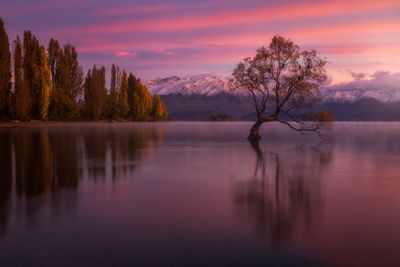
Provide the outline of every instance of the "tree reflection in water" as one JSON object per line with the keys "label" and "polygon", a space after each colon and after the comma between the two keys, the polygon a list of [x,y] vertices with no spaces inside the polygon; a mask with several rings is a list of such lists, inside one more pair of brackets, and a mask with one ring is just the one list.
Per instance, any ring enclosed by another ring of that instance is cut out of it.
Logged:
{"label": "tree reflection in water", "polygon": [[239,216],[252,223],[256,226],[257,234],[270,241],[272,245],[287,241],[302,226],[307,227],[311,226],[313,220],[320,210],[322,205],[321,190],[321,182],[320,178],[322,170],[329,164],[331,157],[331,152],[329,145],[305,146],[300,146],[290,150],[262,151],[258,144],[253,144],[252,147],[256,154],[256,164],[254,172],[249,179],[236,182],[234,186],[234,198],[236,210]]}
{"label": "tree reflection in water", "polygon": [[[49,204],[50,215],[74,210],[78,195],[77,189],[80,183],[87,179],[93,182],[109,179],[114,182],[121,177],[131,178],[135,169],[139,167],[146,147],[159,141],[164,137],[163,128],[111,127],[107,126],[93,127],[63,127],[19,128],[1,129],[0,134],[0,237],[6,234],[7,226],[10,222],[11,213],[15,213],[12,219],[20,222],[24,221],[28,224],[34,223],[35,217]],[[62,201],[63,193],[68,193],[67,201]],[[110,178],[106,173],[106,169],[111,169]]]}
{"label": "tree reflection in water", "polygon": [[12,186],[12,164],[11,159],[12,155],[11,144],[11,137],[7,134],[0,132],[0,149],[1,147],[0,156],[0,237],[5,233],[8,217],[10,206],[9,208]]}

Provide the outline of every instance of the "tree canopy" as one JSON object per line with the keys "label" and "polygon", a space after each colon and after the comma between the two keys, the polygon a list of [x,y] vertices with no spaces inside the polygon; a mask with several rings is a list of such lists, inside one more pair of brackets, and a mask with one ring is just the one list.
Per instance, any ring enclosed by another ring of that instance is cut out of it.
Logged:
{"label": "tree canopy", "polygon": [[318,56],[316,50],[300,50],[299,46],[295,44],[290,40],[280,36],[274,36],[269,46],[258,49],[255,56],[246,58],[238,64],[233,73],[236,80],[243,89],[250,93],[252,97],[256,113],[256,122],[250,130],[249,140],[256,141],[260,139],[259,130],[260,126],[266,122],[276,121],[288,125],[291,129],[302,132],[313,132],[320,134],[322,130],[328,126],[331,119],[330,114],[319,107],[322,97],[319,87],[327,78],[325,67],[326,61]]}
{"label": "tree canopy", "polygon": [[10,81],[11,83],[11,56],[9,48],[9,41],[7,33],[6,33],[3,20],[0,17],[0,119],[5,119],[9,114],[10,108],[11,86]]}

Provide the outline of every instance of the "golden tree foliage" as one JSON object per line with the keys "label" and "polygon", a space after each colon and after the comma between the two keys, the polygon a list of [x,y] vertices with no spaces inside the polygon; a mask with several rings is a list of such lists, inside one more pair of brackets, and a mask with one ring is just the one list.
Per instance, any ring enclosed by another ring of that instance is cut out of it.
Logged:
{"label": "golden tree foliage", "polygon": [[8,36],[5,30],[3,21],[0,17],[0,119],[5,119],[9,116],[11,88],[10,84],[11,76],[11,56],[9,48],[9,41]]}
{"label": "golden tree foliage", "polygon": [[31,100],[29,94],[28,87],[27,87],[23,77],[23,69],[22,64],[23,60],[22,53],[22,45],[18,36],[14,43],[14,101],[14,107],[15,105],[14,117],[19,120],[28,120],[30,115],[30,111],[29,109]]}
{"label": "golden tree foliage", "polygon": [[119,91],[119,96],[118,100],[119,104],[119,115],[121,118],[125,118],[127,115],[129,110],[128,101],[128,77],[126,72],[124,71],[123,70],[121,77],[121,79]]}
{"label": "golden tree foliage", "polygon": [[153,120],[165,120],[167,115],[166,109],[163,103],[160,98],[157,94],[154,94],[152,100],[152,116]]}
{"label": "golden tree foliage", "polygon": [[130,73],[128,80],[128,87],[129,107],[130,105],[129,112],[130,118],[133,120],[146,121],[151,119],[152,103],[152,97],[148,91],[146,86],[140,82],[140,79],[138,79]]}
{"label": "golden tree foliage", "polygon": [[43,121],[47,120],[49,103],[51,90],[52,86],[51,81],[51,72],[49,67],[47,63],[48,61],[46,51],[43,47],[41,47],[40,56],[40,65],[41,87],[39,109],[40,120],[44,120]]}
{"label": "golden tree foliage", "polygon": [[42,46],[37,38],[29,31],[25,31],[22,44],[18,36],[14,42],[13,57],[13,76],[11,69],[11,56],[7,34],[4,28],[3,21],[0,17],[0,119],[16,119],[26,121],[32,119],[39,119],[44,121],[48,119],[59,120],[70,120],[87,119],[91,120],[108,119],[127,119],[145,121],[162,119],[166,117],[166,109],[158,96],[152,97],[144,84],[131,73],[128,78],[126,70],[120,70],[118,66],[113,64],[111,70],[111,85],[109,91],[106,87],[106,74],[105,67],[97,68],[95,64],[88,72],[84,80],[83,70],[78,61],[78,54],[74,46],[67,44],[61,47],[58,41],[54,39],[50,40],[47,50]]}

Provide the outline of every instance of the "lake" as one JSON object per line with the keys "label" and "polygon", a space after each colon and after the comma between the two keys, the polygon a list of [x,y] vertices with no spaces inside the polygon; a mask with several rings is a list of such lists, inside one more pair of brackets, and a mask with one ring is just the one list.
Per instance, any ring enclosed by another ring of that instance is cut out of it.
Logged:
{"label": "lake", "polygon": [[170,122],[166,123],[73,123],[26,127],[0,128],[0,266],[262,266],[400,266],[400,123],[337,123],[325,141],[313,135],[304,136],[278,124],[265,124],[262,129],[263,139],[257,152],[246,140],[250,124],[245,122]]}

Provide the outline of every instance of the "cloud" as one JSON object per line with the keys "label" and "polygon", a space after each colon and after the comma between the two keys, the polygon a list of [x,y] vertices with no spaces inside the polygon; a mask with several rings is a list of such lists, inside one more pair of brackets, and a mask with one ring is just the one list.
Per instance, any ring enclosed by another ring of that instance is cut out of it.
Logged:
{"label": "cloud", "polygon": [[[111,33],[120,32],[120,33],[136,31],[153,31],[190,30],[202,28],[213,28],[225,25],[229,25],[233,27],[240,25],[253,24],[282,21],[294,21],[303,19],[318,18],[324,18],[333,16],[344,15],[352,16],[365,12],[376,12],[390,8],[400,7],[399,1],[384,0],[379,2],[373,1],[354,1],[350,2],[340,1],[324,1],[320,3],[308,4],[293,2],[275,6],[267,5],[253,6],[245,8],[235,8],[234,3],[230,9],[224,8],[211,8],[205,12],[201,12],[196,8],[187,8],[183,13],[178,4],[172,4],[175,8],[175,12],[170,12],[163,16],[154,16],[155,14],[138,19],[132,20],[131,18],[122,20],[119,19],[110,21],[106,23],[99,23],[94,25],[69,28],[65,28],[63,32],[79,32],[83,34],[96,32]],[[116,14],[119,12],[124,12],[129,13],[133,8],[127,7],[125,8],[112,9],[109,11],[97,11],[97,13],[105,13]],[[168,6],[159,5],[161,6],[154,6],[154,10],[172,8]],[[140,8],[144,11],[151,10],[151,5]],[[345,30],[348,28],[342,28],[339,30]]]}
{"label": "cloud", "polygon": [[132,53],[125,51],[118,51],[113,54],[117,57],[128,57],[133,55]]}
{"label": "cloud", "polygon": [[398,75],[394,74],[394,75],[392,74],[388,71],[378,71],[371,75],[373,78],[373,80],[392,80],[394,77],[395,81]]}
{"label": "cloud", "polygon": [[149,14],[162,11],[166,11],[170,9],[170,6],[166,4],[159,4],[157,5],[141,5],[125,6],[105,9],[101,9],[89,12],[88,15],[96,17],[117,16],[127,15],[142,14]]}
{"label": "cloud", "polygon": [[354,80],[346,83],[341,83],[327,87],[328,89],[335,90],[345,90],[372,91],[376,91],[376,92],[384,90],[385,91],[400,91],[400,72],[381,71],[377,71],[369,75],[365,73],[356,73],[352,72],[352,76],[354,77]]}
{"label": "cloud", "polygon": [[[269,43],[273,35],[278,34],[291,39],[303,49],[316,49],[320,55],[328,60],[327,69],[332,78],[331,84],[351,80],[371,80],[373,74],[364,76],[360,73],[370,73],[377,69],[389,69],[393,71],[400,71],[400,22],[397,15],[400,5],[399,0],[356,0],[352,1],[340,0],[304,1],[288,0],[284,1],[262,0],[241,1],[237,0],[204,1],[173,0],[169,1],[151,0],[91,0],[85,1],[73,0],[64,2],[48,0],[2,0],[0,4],[0,12],[5,20],[10,39],[29,28],[45,45],[52,36],[62,43],[73,43],[77,48],[79,57],[85,68],[95,63],[110,65],[114,62],[122,65],[132,71],[146,73],[148,79],[160,76],[167,76],[171,73],[185,74],[199,69],[207,71],[224,71],[234,68],[235,64],[243,58],[254,55],[256,49]],[[345,70],[355,71],[353,75]]]}
{"label": "cloud", "polygon": [[349,72],[352,77],[354,81],[358,81],[363,80],[367,77],[367,74],[362,72],[357,72],[359,73],[350,71]]}

